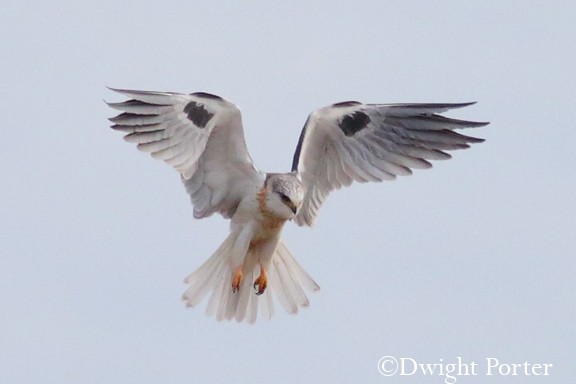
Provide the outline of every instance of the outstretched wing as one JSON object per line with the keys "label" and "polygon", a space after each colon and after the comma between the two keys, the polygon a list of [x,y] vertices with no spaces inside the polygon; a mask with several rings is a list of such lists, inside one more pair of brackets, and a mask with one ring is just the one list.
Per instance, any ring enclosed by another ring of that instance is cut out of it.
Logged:
{"label": "outstretched wing", "polygon": [[465,121],[447,118],[437,114],[451,109],[464,107],[475,103],[447,104],[364,104],[357,102],[343,102],[317,110],[309,116],[303,129],[294,155],[292,171],[299,174],[306,190],[305,198],[295,220],[298,225],[312,225],[320,207],[330,191],[349,185],[354,181],[362,182],[392,180],[398,175],[410,175],[412,168],[428,168],[432,165],[427,160],[448,159],[452,156],[443,151],[468,148],[470,143],[478,143],[484,140],[455,133],[454,129],[485,126],[489,123]]}
{"label": "outstretched wing", "polygon": [[114,123],[111,128],[126,133],[124,139],[129,142],[137,143],[137,149],[150,153],[154,158],[163,160],[179,172],[194,205],[194,216],[198,218],[206,217],[218,212],[228,219],[234,213],[246,190],[261,180],[263,175],[255,168],[247,150],[243,131],[240,111],[235,105],[217,96],[205,93],[187,94],[111,89],[130,98],[128,101],[107,104],[113,108],[124,112],[110,120]]}

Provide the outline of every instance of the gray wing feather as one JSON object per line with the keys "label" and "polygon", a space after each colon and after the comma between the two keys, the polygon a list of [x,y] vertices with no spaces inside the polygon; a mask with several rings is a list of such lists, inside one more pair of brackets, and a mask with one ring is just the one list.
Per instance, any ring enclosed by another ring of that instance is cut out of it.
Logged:
{"label": "gray wing feather", "polygon": [[438,114],[452,109],[465,107],[475,103],[439,104],[363,104],[356,102],[344,102],[317,110],[309,116],[303,129],[293,158],[292,171],[298,172],[306,190],[304,201],[295,220],[298,225],[312,225],[320,207],[330,191],[349,185],[354,181],[361,182],[392,180],[401,175],[410,175],[413,169],[423,169],[432,167],[429,160],[444,160],[452,157],[444,151],[469,148],[469,144],[483,142],[481,139],[454,132],[455,129],[482,127],[489,123],[475,122],[448,118]]}
{"label": "gray wing feather", "polygon": [[179,172],[193,203],[195,217],[202,218],[217,212],[228,218],[232,215],[249,187],[260,180],[263,176],[255,168],[246,147],[239,108],[231,103],[217,96],[205,93],[197,93],[189,95],[169,92],[159,92],[111,89],[128,97],[127,101],[107,104],[112,108],[123,112],[111,119],[113,129],[123,132],[125,141],[137,144],[139,150],[150,153],[154,158],[162,160]]}

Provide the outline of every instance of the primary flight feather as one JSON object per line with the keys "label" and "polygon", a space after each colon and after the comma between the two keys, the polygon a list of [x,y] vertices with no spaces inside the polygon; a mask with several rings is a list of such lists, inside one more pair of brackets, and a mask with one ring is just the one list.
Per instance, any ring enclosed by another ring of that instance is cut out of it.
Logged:
{"label": "primary flight feather", "polygon": [[292,220],[299,225],[312,225],[323,202],[331,191],[358,182],[393,180],[399,175],[410,175],[413,168],[431,168],[430,160],[441,160],[451,158],[447,151],[466,148],[483,140],[454,132],[455,129],[482,127],[488,124],[447,118],[438,114],[452,109],[465,107],[474,103],[444,104],[365,104],[353,101],[338,103],[319,109],[310,114],[303,128],[294,154],[291,173],[262,173],[255,167],[246,147],[240,111],[234,104],[218,96],[201,92],[189,94],[112,89],[130,99],[107,105],[123,112],[112,118],[112,128],[125,133],[124,140],[137,144],[137,148],[167,163],[178,171],[192,202],[195,218],[202,218],[218,213],[231,220],[230,234],[208,260],[184,281],[189,285],[182,298],[188,306],[195,306],[209,294],[207,313],[219,319],[254,322],[259,314],[270,318],[274,312],[272,293],[286,311],[293,313],[310,304],[304,290],[316,291],[320,288],[299,264],[281,240],[281,231],[286,221]]}

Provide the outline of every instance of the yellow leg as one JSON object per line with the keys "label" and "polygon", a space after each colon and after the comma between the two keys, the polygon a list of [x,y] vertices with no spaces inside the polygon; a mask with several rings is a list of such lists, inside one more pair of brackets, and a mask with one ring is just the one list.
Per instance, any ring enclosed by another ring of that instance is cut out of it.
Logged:
{"label": "yellow leg", "polygon": [[239,266],[235,271],[232,278],[232,292],[235,293],[239,291],[243,278],[242,266]]}
{"label": "yellow leg", "polygon": [[260,266],[260,273],[259,277],[255,280],[254,285],[255,292],[258,296],[259,295],[263,294],[267,286],[268,281],[267,277],[267,273],[265,269]]}

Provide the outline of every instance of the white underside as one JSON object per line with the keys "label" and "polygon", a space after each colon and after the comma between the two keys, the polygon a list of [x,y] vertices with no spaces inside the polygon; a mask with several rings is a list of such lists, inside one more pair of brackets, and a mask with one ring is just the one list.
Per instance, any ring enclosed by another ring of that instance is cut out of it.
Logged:
{"label": "white underside", "polygon": [[236,231],[232,231],[226,239],[211,257],[198,269],[184,280],[189,286],[182,298],[190,308],[199,304],[205,296],[210,295],[206,312],[209,315],[215,315],[217,320],[230,320],[255,322],[258,317],[271,318],[274,313],[274,296],[288,313],[294,314],[298,312],[299,307],[307,307],[310,303],[303,289],[316,292],[320,288],[298,263],[284,244],[280,241],[273,255],[272,260],[268,273],[268,287],[262,295],[256,295],[253,286],[254,280],[260,275],[260,267],[257,261],[248,259],[244,264],[244,277],[238,292],[233,294],[231,284],[233,271],[232,250],[238,236]]}

